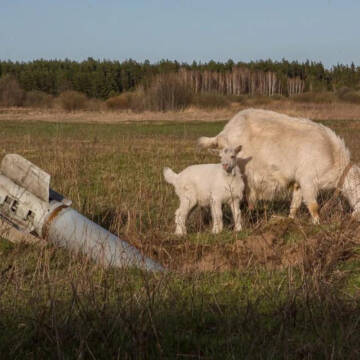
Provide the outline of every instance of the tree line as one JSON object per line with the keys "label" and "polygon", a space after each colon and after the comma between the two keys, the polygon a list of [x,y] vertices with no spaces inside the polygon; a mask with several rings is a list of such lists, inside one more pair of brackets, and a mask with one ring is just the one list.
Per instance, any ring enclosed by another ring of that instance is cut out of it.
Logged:
{"label": "tree line", "polygon": [[191,88],[194,93],[214,93],[226,95],[266,95],[271,96],[277,94],[288,96],[310,91],[334,91],[343,87],[357,89],[360,85],[360,66],[339,64],[328,69],[320,62],[305,61],[301,63],[296,61],[290,62],[284,59],[281,61],[263,60],[246,63],[229,60],[224,63],[212,61],[204,63],[194,62],[190,64],[173,61],[165,60],[152,64],[147,60],[143,62],[138,62],[134,60],[119,61],[97,60],[90,58],[81,62],[69,60],[38,60],[27,62],[0,61],[0,77],[11,76],[16,79],[23,90],[28,91],[38,90],[53,95],[57,95],[68,90],[75,90],[83,93],[91,98],[106,99],[119,94],[133,90],[140,86],[147,88],[155,78],[164,74],[173,73],[177,74],[179,80]]}

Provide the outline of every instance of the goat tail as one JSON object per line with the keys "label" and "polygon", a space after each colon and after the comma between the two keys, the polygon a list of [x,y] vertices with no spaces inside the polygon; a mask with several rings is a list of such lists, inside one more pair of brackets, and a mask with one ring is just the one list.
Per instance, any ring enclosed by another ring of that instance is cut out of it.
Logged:
{"label": "goat tail", "polygon": [[178,177],[178,173],[177,175],[173,170],[168,167],[165,167],[163,170],[163,174],[166,181],[171,184],[174,185]]}
{"label": "goat tail", "polygon": [[203,148],[217,147],[218,145],[218,140],[217,136],[213,137],[200,137],[197,141],[198,146],[202,147]]}

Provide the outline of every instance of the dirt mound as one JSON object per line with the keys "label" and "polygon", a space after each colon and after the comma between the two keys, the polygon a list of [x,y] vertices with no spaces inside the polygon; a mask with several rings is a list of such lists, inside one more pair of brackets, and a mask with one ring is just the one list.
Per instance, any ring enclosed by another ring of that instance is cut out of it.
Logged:
{"label": "dirt mound", "polygon": [[200,258],[197,262],[185,262],[182,267],[182,271],[187,272],[199,271],[197,272],[215,271],[222,272],[226,271],[231,270],[231,265],[227,257],[222,254],[214,252],[209,252],[211,253],[206,254]]}
{"label": "dirt mound", "polygon": [[360,224],[349,219],[334,230],[309,224],[301,224],[288,219],[274,219],[244,239],[238,239],[231,243],[224,245],[209,246],[192,252],[192,257],[184,256],[180,265],[181,271],[187,272],[200,271],[224,271],[244,269],[253,266],[263,266],[268,269],[279,269],[291,266],[300,266],[311,271],[329,269],[338,262],[346,260],[356,255],[356,250],[360,242]]}

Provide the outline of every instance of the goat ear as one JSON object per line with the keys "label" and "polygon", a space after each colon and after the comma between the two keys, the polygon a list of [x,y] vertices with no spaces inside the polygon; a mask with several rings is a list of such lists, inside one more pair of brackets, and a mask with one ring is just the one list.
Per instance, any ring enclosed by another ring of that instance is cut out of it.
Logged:
{"label": "goat ear", "polygon": [[242,148],[242,145],[238,145],[240,146],[237,146],[234,150],[237,155],[241,150]]}
{"label": "goat ear", "polygon": [[210,148],[208,149],[207,149],[209,153],[217,155],[219,154],[219,150]]}

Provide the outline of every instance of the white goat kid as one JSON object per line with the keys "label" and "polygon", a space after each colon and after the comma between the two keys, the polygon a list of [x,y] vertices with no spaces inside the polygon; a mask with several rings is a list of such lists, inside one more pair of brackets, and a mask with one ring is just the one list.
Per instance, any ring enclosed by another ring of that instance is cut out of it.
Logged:
{"label": "white goat kid", "polygon": [[175,234],[182,235],[186,235],[186,220],[190,211],[197,205],[202,206],[210,206],[212,215],[213,225],[212,232],[217,233],[221,232],[223,228],[222,204],[227,203],[230,205],[235,224],[234,229],[239,232],[242,228],[241,219],[240,202],[243,196],[244,184],[239,167],[236,162],[236,156],[241,149],[241,145],[235,149],[231,148],[225,148],[218,152],[221,159],[221,164],[205,164],[193,165],[188,167],[178,174],[174,172],[169,168],[164,168],[163,172],[165,180],[175,187],[175,191],[180,200],[180,205],[175,214],[176,229]]}

